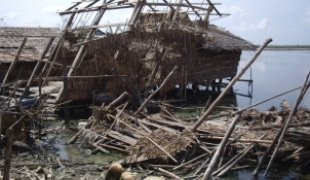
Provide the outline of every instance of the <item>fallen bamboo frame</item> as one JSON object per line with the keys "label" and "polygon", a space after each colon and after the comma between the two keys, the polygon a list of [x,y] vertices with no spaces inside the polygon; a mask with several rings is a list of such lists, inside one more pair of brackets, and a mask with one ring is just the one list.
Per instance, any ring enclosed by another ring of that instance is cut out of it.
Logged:
{"label": "fallen bamboo frame", "polygon": [[247,64],[232,80],[226,87],[225,89],[218,97],[210,106],[207,110],[198,120],[194,125],[192,128],[192,131],[196,131],[196,130],[208,116],[215,107],[223,98],[226,94],[232,87],[235,83],[244,73],[251,65],[257,58],[263,50],[272,40],[272,39],[268,38],[265,42],[257,51],[250,61]]}

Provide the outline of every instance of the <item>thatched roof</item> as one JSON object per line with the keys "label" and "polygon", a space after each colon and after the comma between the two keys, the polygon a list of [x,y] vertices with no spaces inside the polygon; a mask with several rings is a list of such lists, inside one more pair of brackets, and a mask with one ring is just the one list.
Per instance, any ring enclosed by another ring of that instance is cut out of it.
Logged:
{"label": "thatched roof", "polygon": [[[188,12],[179,12],[176,21],[174,28],[196,34],[202,34],[203,38],[202,46],[201,48],[217,52],[223,50],[229,50],[227,51],[236,50],[255,50],[256,46],[249,42],[225,30],[214,25],[207,25],[203,22],[197,21],[192,21],[189,17]],[[158,12],[154,13],[143,13],[140,18],[139,25],[140,28],[144,28],[148,31],[156,31],[161,25],[161,30],[166,29],[170,22],[165,22],[165,19],[168,13],[162,12]]]}
{"label": "thatched roof", "polygon": [[32,61],[39,58],[44,49],[47,45],[51,37],[56,37],[53,43],[54,45],[58,41],[61,32],[59,28],[53,27],[48,28],[26,27],[0,27],[0,63],[10,63],[15,57],[8,54],[16,54],[18,49],[22,42],[25,37],[28,38],[20,56],[19,61]]}
{"label": "thatched roof", "polygon": [[249,42],[229,32],[214,25],[209,25],[208,28],[203,36],[206,42],[205,42],[203,46],[205,49],[209,49],[214,51],[218,51],[222,49],[227,50],[237,50],[235,49],[244,50],[255,50],[256,46]]}

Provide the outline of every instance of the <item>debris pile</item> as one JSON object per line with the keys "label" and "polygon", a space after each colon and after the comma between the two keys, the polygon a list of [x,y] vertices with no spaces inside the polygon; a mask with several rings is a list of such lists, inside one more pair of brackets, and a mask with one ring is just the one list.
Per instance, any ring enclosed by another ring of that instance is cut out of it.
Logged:
{"label": "debris pile", "polygon": [[[124,104],[113,110],[109,110],[107,106],[92,106],[93,114],[89,119],[87,125],[78,132],[68,143],[72,143],[76,142],[93,144],[94,148],[100,149],[103,152],[107,153],[111,150],[115,150],[127,154],[126,158],[121,162],[125,165],[134,165],[146,171],[151,169],[159,171],[159,167],[165,169],[165,172],[160,171],[164,176],[171,177],[171,173],[178,177],[181,177],[189,174],[192,178],[201,176],[201,174],[209,164],[211,158],[219,147],[219,144],[227,132],[228,127],[231,122],[231,118],[235,118],[238,115],[231,115],[238,109],[234,107],[226,107],[227,111],[216,115],[210,115],[207,121],[203,122],[201,126],[194,132],[191,129],[198,118],[190,118],[182,119],[168,111],[166,106],[161,106],[161,112],[157,114],[138,113],[135,117],[134,112],[125,108]],[[260,111],[256,109],[247,109],[240,116],[239,121],[230,137],[220,158],[219,169],[213,174],[222,176],[229,170],[247,168],[251,167],[256,168],[253,162],[265,152],[276,137],[277,133],[289,115],[291,110],[286,101],[282,102],[282,108],[279,112],[273,107],[268,111]],[[307,156],[309,149],[308,145],[310,141],[309,135],[304,131],[308,131],[310,110],[303,107],[298,109],[291,122],[285,137],[277,155],[276,159],[280,161],[289,161],[293,160],[302,166],[306,165],[310,160]]]}

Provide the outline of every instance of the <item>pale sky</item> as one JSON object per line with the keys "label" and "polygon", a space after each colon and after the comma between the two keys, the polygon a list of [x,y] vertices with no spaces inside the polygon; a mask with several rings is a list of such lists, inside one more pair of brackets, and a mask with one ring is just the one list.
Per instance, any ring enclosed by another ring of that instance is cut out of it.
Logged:
{"label": "pale sky", "polygon": [[[221,18],[217,16],[211,16],[211,23],[219,26],[255,44],[261,44],[267,39],[272,37],[273,41],[271,44],[278,44],[282,45],[289,44],[298,44],[302,45],[306,44],[310,44],[310,0],[304,0],[292,1],[286,0],[212,0],[213,3],[223,3],[220,5],[215,6],[223,13],[230,13],[231,15],[227,17]],[[0,0],[0,26],[20,26],[61,27],[63,19],[55,12],[58,10],[63,10],[72,5],[73,0]],[[120,21],[125,22],[131,12],[119,12],[105,16],[103,17],[111,23]],[[202,2],[197,0],[189,0],[192,2]]]}

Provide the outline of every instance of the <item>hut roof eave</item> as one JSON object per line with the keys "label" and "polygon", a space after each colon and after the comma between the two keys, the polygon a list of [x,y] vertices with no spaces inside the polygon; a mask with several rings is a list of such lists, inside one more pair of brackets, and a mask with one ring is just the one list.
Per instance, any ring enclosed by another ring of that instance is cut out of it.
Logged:
{"label": "hut roof eave", "polygon": [[[61,30],[56,27],[1,27],[0,30],[0,63],[9,63],[13,61],[15,57],[13,55],[17,53],[17,50],[21,44],[24,38],[28,38],[27,39],[26,43],[22,51],[20,56],[19,61],[24,61],[29,62],[39,58],[41,54],[49,42],[50,38],[55,37],[52,46],[55,46],[59,39],[61,34]],[[25,56],[27,58],[21,58]]]}

